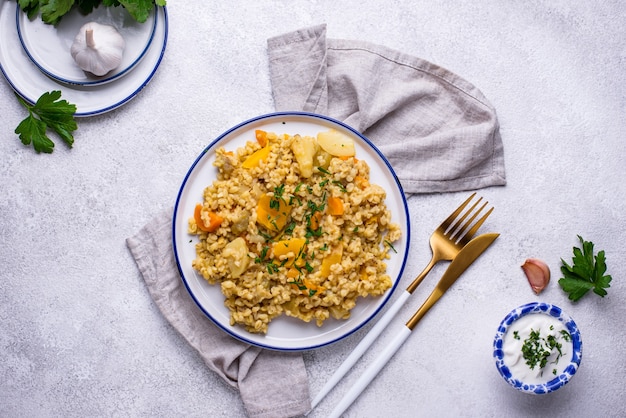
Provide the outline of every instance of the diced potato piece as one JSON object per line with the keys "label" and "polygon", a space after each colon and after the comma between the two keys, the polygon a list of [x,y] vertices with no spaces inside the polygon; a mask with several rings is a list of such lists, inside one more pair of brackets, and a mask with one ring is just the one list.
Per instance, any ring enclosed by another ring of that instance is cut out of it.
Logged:
{"label": "diced potato piece", "polygon": [[329,167],[331,159],[334,157],[320,147],[314,159],[314,163],[316,167],[321,167],[325,169]]}
{"label": "diced potato piece", "polygon": [[355,148],[354,141],[346,135],[336,130],[332,129],[324,132],[319,132],[317,136],[317,141],[321,148],[333,156],[342,157],[350,157],[355,155]]}
{"label": "diced potato piece", "polygon": [[341,320],[344,319],[348,319],[350,316],[350,311],[346,309],[342,308],[338,306],[331,306],[328,308],[333,318]]}
{"label": "diced potato piece", "polygon": [[249,213],[243,212],[238,214],[236,218],[232,220],[232,224],[231,229],[233,233],[237,235],[241,234],[246,231],[247,231],[248,227],[249,219]]}
{"label": "diced potato piece", "polygon": [[239,237],[227,244],[224,249],[222,255],[227,261],[229,270],[233,279],[241,276],[248,266],[249,262],[248,249],[245,241],[243,238]]}
{"label": "diced potato piece", "polygon": [[311,178],[313,171],[313,159],[319,148],[315,138],[306,136],[302,137],[299,135],[295,135],[291,144],[291,148],[298,163],[301,176],[305,178]]}

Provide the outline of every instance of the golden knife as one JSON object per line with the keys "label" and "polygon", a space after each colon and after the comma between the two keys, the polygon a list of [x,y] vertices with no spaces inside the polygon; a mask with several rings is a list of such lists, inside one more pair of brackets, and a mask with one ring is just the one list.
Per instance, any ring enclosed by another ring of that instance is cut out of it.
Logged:
{"label": "golden knife", "polygon": [[487,233],[474,238],[464,247],[450,264],[435,288],[427,299],[401,330],[397,336],[370,365],[363,374],[350,389],[331,413],[329,417],[339,417],[354,401],[382,369],[408,337],[416,325],[426,313],[441,297],[467,268],[492,244],[500,234],[494,233]]}

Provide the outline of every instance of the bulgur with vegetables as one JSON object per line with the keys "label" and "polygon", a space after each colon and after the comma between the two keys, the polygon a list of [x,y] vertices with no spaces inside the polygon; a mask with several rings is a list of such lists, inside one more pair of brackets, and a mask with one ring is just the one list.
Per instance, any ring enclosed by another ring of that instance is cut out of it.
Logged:
{"label": "bulgur with vegetables", "polygon": [[386,193],[383,188],[371,182],[367,163],[356,156],[353,139],[336,130],[317,133],[317,137],[274,133],[258,130],[245,146],[235,150],[217,149],[214,165],[217,169],[217,179],[204,190],[203,202],[198,204],[189,222],[189,234],[197,235],[196,258],[191,265],[211,284],[220,284],[230,316],[230,325],[241,325],[249,332],[266,333],[271,319],[284,314],[308,322],[314,320],[319,327],[329,318],[348,319],[359,297],[378,297],[392,287],[392,280],[386,272],[386,261],[395,251],[393,244],[401,238],[400,226],[392,221],[390,212],[385,204]]}

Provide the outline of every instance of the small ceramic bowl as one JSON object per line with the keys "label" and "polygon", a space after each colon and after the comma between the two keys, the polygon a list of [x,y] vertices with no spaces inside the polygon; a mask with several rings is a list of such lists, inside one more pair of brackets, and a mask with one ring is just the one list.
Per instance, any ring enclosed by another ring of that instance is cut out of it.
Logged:
{"label": "small ceramic bowl", "polygon": [[[582,355],[582,342],[579,330],[575,322],[557,306],[545,303],[533,302],[519,307],[510,312],[501,322],[494,339],[493,350],[496,366],[501,376],[514,388],[526,393],[535,394],[544,394],[553,392],[566,384],[574,375],[579,367]],[[527,341],[519,335],[522,326],[539,328],[539,324],[553,323],[552,327],[548,324],[548,329],[563,329],[563,334],[557,333],[555,339],[563,344],[563,353],[557,363],[553,363],[554,355],[542,370],[538,367],[532,370],[526,365],[527,359],[522,356],[520,346]],[[546,318],[532,317],[528,315],[546,315]],[[559,340],[560,335],[564,335],[563,339]]]}

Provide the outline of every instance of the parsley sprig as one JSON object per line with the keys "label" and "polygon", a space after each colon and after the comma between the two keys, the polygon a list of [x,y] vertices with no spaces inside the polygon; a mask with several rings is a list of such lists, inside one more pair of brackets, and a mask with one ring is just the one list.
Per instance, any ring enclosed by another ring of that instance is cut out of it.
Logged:
{"label": "parsley sprig", "polygon": [[28,16],[31,19],[40,13],[43,22],[48,24],[55,25],[69,12],[75,7],[84,15],[88,14],[95,8],[102,4],[104,7],[115,7],[120,6],[124,7],[135,20],[140,23],[144,23],[155,5],[162,6],[166,6],[166,0],[18,0],[19,5]]}
{"label": "parsley sprig", "polygon": [[57,90],[54,91],[43,93],[34,105],[30,105],[20,97],[16,95],[21,104],[28,110],[29,114],[17,127],[14,132],[19,135],[21,142],[25,145],[33,144],[34,149],[39,153],[52,153],[54,148],[54,143],[46,134],[48,129],[54,130],[71,149],[74,142],[74,138],[72,132],[77,129],[77,124],[74,118],[76,110],[76,106],[70,103],[65,100],[61,100],[61,92]]}
{"label": "parsley sprig", "polygon": [[594,257],[594,243],[586,241],[579,235],[578,236],[583,249],[575,247],[573,249],[574,256],[570,267],[562,258],[562,265],[561,270],[563,277],[558,282],[562,289],[569,295],[569,299],[573,301],[578,301],[590,290],[602,297],[608,294],[605,289],[610,287],[610,283],[613,278],[609,275],[605,275],[607,268],[606,264],[605,251],[600,251]]}

